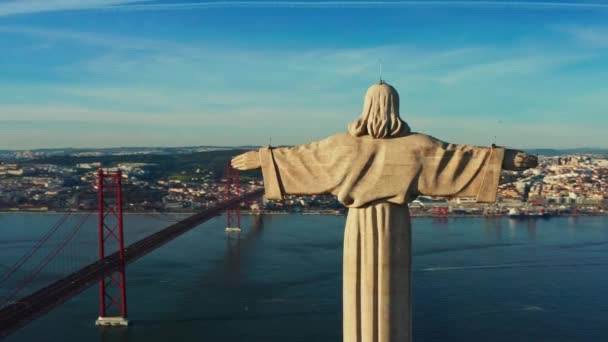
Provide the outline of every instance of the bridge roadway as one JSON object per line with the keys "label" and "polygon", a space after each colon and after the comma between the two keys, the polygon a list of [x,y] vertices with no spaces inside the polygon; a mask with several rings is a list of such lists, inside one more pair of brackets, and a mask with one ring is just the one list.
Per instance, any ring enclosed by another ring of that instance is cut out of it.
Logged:
{"label": "bridge roadway", "polygon": [[[0,339],[2,339],[26,324],[39,317],[86,289],[99,282],[103,278],[118,270],[120,266],[118,251],[77,271],[5,307],[0,309]],[[177,237],[206,221],[243,201],[255,199],[263,194],[263,188],[222,203],[189,217],[132,244],[125,248],[125,264],[131,263]]]}

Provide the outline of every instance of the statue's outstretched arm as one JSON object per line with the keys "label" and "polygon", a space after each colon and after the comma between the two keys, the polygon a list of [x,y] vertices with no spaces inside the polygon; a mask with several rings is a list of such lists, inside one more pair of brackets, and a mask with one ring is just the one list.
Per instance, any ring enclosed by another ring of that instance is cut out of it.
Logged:
{"label": "statue's outstretched arm", "polygon": [[476,197],[478,202],[490,203],[495,202],[501,169],[516,171],[521,171],[538,166],[538,158],[518,150],[507,149],[495,146],[491,148],[446,143],[429,136],[422,153],[422,170],[418,179],[418,190],[422,195],[437,196],[462,197]]}
{"label": "statue's outstretched arm", "polygon": [[231,160],[231,165],[235,168],[241,170],[249,170],[256,169],[261,167],[259,152],[258,150],[254,150],[239,155],[235,157]]}
{"label": "statue's outstretched arm", "polygon": [[354,147],[347,144],[348,140],[343,138],[343,135],[335,135],[324,139],[293,147],[261,148],[260,150],[247,152],[235,157],[231,162],[232,166],[240,170],[248,170],[261,168],[267,199],[278,199],[285,195],[307,195],[333,193],[338,192],[341,185],[349,182],[344,180],[350,173],[353,158],[356,154]]}
{"label": "statue's outstretched arm", "polygon": [[530,155],[518,150],[506,149],[505,154],[503,161],[502,167],[504,170],[517,171],[521,171],[532,168],[538,166],[538,159],[536,156]]}

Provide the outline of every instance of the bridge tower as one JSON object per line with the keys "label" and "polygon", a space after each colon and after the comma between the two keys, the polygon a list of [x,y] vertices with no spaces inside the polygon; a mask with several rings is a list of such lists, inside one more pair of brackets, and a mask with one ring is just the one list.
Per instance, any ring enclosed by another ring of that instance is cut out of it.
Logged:
{"label": "bridge tower", "polygon": [[[225,175],[226,181],[226,200],[228,201],[232,199],[240,196],[240,177],[239,170],[232,167],[229,160],[226,167]],[[240,226],[241,220],[240,209],[240,205],[235,206],[237,207],[230,208],[226,211],[227,223],[226,228],[226,232],[240,232],[241,230]]]}
{"label": "bridge tower", "polygon": [[97,185],[98,191],[99,213],[98,237],[99,249],[99,261],[115,253],[116,259],[112,261],[119,264],[118,271],[107,275],[100,282],[99,318],[95,321],[97,326],[127,326],[127,302],[124,245],[122,198],[122,174],[120,170],[113,171],[100,169],[98,173]]}

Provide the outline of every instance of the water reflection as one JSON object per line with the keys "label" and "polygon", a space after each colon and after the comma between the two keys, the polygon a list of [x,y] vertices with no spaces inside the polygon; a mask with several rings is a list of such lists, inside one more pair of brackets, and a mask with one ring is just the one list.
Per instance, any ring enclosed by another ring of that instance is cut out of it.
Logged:
{"label": "water reflection", "polygon": [[100,342],[128,342],[130,336],[128,327],[105,327],[101,326],[96,328],[99,330],[99,338]]}
{"label": "water reflection", "polygon": [[224,256],[224,278],[227,286],[238,286],[241,277],[243,258],[252,257],[256,244],[263,231],[263,221],[264,219],[262,215],[252,215],[250,218],[251,225],[248,229],[244,229],[239,233],[226,233],[226,248]]}
{"label": "water reflection", "polygon": [[[277,215],[264,217],[244,216],[243,230],[239,236],[225,236],[225,219],[211,220],[203,229],[176,240],[129,267],[130,303],[133,326],[126,329],[95,329],[92,324],[98,292],[95,287],[6,340],[14,341],[136,341],[157,342],[169,340],[199,341],[283,341],[298,334],[291,340],[314,341],[339,341],[341,321],[341,252],[343,219],[329,216]],[[603,270],[608,263],[608,218],[580,217],[576,219],[555,217],[548,220],[450,219],[447,224],[426,218],[416,218],[412,231],[416,254],[413,260],[414,278],[414,339],[422,341],[546,341],[559,339],[561,334],[578,341],[607,341],[604,326],[588,317],[604,317],[608,301]],[[32,239],[31,230],[24,229],[6,237],[13,239]],[[568,315],[568,323],[555,330],[555,316]],[[0,252],[2,262],[16,253],[2,245]],[[150,220],[134,218],[132,229],[147,225]],[[52,220],[47,217],[41,221],[46,229]],[[19,216],[20,220],[28,222],[34,218]],[[172,280],[158,282],[159,278]]]}
{"label": "water reflection", "polygon": [[225,283],[230,286],[238,286],[240,275],[241,261],[240,248],[241,241],[239,233],[226,233],[226,249],[224,259],[224,273]]}
{"label": "water reflection", "polygon": [[507,219],[509,227],[511,234],[509,235],[513,236],[514,231],[524,226],[527,232],[528,240],[532,241],[536,241],[537,237],[537,223],[538,225],[537,219],[531,218],[533,219],[516,219],[511,218]]}
{"label": "water reflection", "polygon": [[528,235],[528,239],[531,241],[536,241],[537,221],[534,219],[530,220],[528,220],[526,228],[527,230]]}
{"label": "water reflection", "polygon": [[435,227],[440,227],[443,229],[449,229],[449,224],[448,226],[449,221],[448,217],[433,217],[432,221]]}
{"label": "water reflection", "polygon": [[483,227],[485,235],[486,240],[491,240],[493,239],[497,241],[503,241],[503,220],[499,218],[484,218],[483,221]]}

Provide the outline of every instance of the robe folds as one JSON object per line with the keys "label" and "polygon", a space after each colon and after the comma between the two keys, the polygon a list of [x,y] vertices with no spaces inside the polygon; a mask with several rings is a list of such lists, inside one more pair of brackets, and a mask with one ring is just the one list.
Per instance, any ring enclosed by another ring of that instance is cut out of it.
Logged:
{"label": "robe folds", "polygon": [[411,226],[407,203],[421,195],[448,197],[473,197],[479,202],[495,202],[504,153],[504,149],[449,144],[424,134],[412,133],[385,139],[374,139],[368,136],[355,137],[347,133],[340,133],[319,141],[294,147],[260,149],[260,159],[267,199],[279,199],[288,194],[304,195],[333,194],[349,209],[344,236],[343,279],[343,342],[400,342],[411,341]]}

